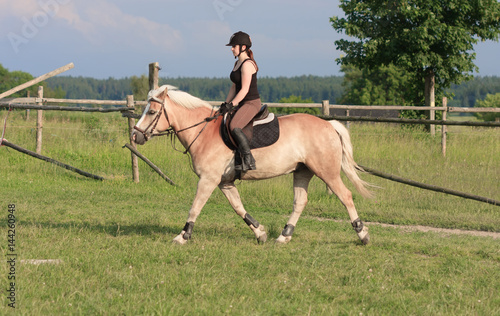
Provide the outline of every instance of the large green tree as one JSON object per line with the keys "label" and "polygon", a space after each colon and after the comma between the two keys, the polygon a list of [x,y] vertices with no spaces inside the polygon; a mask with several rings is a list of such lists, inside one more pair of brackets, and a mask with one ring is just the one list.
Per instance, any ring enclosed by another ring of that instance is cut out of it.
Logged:
{"label": "large green tree", "polygon": [[406,73],[392,64],[388,66],[382,65],[379,67],[371,69],[366,68],[362,69],[349,65],[342,65],[341,70],[344,74],[344,80],[343,84],[345,88],[344,92],[340,100],[340,104],[364,105],[406,105],[412,102],[407,100],[409,81]]}
{"label": "large green tree", "polygon": [[[335,42],[337,48],[346,54],[336,61],[343,65],[351,65],[362,69],[367,68],[372,69],[391,64],[408,72],[414,85],[414,91],[424,90],[425,105],[431,106],[434,101],[435,89],[441,92],[453,83],[459,83],[472,77],[472,72],[478,68],[474,63],[475,55],[472,47],[480,40],[498,40],[500,29],[500,3],[496,0],[407,0],[399,1],[377,0],[340,0],[340,7],[345,11],[345,17],[334,16],[330,20],[333,27],[337,32],[345,32],[351,39],[340,39]],[[418,103],[422,101],[416,96],[414,102]]]}

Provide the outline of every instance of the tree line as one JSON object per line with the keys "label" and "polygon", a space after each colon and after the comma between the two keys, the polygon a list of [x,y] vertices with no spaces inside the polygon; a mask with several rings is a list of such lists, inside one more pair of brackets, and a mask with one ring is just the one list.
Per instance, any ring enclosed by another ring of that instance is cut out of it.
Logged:
{"label": "tree line", "polygon": [[[329,76],[325,77],[315,76],[281,77],[266,77],[258,79],[259,89],[263,102],[280,102],[281,99],[296,96],[311,102],[319,103],[323,100],[329,100],[331,104],[374,105],[403,105],[402,102],[393,102],[397,92],[404,89],[403,83],[395,79],[389,74],[382,74],[386,85],[382,85],[373,78],[370,85],[361,87],[348,80],[357,80],[347,76]],[[139,77],[97,79],[85,77],[58,76],[47,80],[48,88],[64,90],[66,98],[78,98],[118,100],[124,100],[127,95],[133,94],[136,100],[145,100],[148,90],[147,79],[144,75]],[[487,94],[493,94],[500,93],[500,77],[494,76],[476,76],[471,80],[458,85],[454,84],[446,90],[449,97],[448,105],[455,107],[475,107],[476,101],[485,99]],[[205,100],[218,101],[224,101],[231,85],[229,78],[159,78],[159,84],[169,84]],[[139,85],[133,86],[133,81],[143,83],[143,88]],[[388,82],[394,83],[390,86]]]}
{"label": "tree line", "polygon": [[[371,105],[413,105],[402,97],[401,91],[404,91],[409,83],[403,74],[399,71],[390,67],[381,68],[377,72],[343,67],[344,76],[326,76],[268,77],[258,78],[259,90],[263,102],[310,102],[319,103],[323,100],[328,100],[332,104]],[[44,96],[51,97],[77,99],[124,100],[127,95],[134,94],[135,100],[145,100],[148,90],[148,83],[146,75],[117,79],[113,78],[101,79],[86,77],[59,76],[51,78],[44,82]],[[474,107],[477,102],[485,99],[488,94],[500,93],[500,77],[494,76],[482,77],[478,76],[459,85],[453,83],[446,93],[450,97],[447,105],[455,107]],[[160,78],[159,84],[169,84],[205,100],[224,101],[231,85],[229,78],[187,78]],[[0,93],[34,78],[31,74],[19,71],[10,71],[0,65]],[[26,96],[28,90],[31,96],[36,95],[37,87],[33,87],[19,92],[13,96]]]}
{"label": "tree line", "polygon": [[[59,87],[66,92],[66,98],[77,98],[123,100],[128,95],[133,94],[136,100],[145,100],[149,89],[147,76],[143,75],[117,79],[112,78],[104,79],[98,79],[83,77],[60,76],[51,78],[47,80],[48,85],[53,88]],[[344,90],[342,86],[343,77],[339,76],[322,77],[316,76],[299,76],[290,78],[284,77],[272,78],[268,77],[258,78],[258,86],[261,97],[264,102],[278,102],[283,98],[287,98],[291,96],[300,96],[304,99],[311,99],[313,103],[328,99],[333,104],[341,96]],[[187,77],[175,78],[161,78],[159,80],[159,85],[167,84],[172,85],[204,100],[217,101],[224,101],[232,83],[228,78],[191,78]]]}

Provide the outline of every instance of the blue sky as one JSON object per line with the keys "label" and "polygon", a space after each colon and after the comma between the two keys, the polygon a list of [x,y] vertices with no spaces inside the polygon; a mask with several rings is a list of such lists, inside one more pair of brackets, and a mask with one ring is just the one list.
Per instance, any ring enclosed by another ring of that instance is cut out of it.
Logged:
{"label": "blue sky", "polygon": [[[97,78],[120,78],[135,75],[148,74],[148,63],[158,61],[162,69],[159,74],[163,77],[228,77],[234,61],[229,48],[225,46],[231,34],[240,30],[250,33],[253,43],[253,50],[260,69],[259,76],[342,75],[335,61],[342,53],[335,49],[334,41],[342,37],[330,26],[329,17],[343,14],[337,0],[154,0],[0,0],[0,64],[12,71],[22,70],[38,76],[71,62],[75,63],[75,68],[63,74],[74,76],[87,76]],[[476,45],[476,63],[479,67],[479,76],[500,75],[500,43],[489,41]]]}

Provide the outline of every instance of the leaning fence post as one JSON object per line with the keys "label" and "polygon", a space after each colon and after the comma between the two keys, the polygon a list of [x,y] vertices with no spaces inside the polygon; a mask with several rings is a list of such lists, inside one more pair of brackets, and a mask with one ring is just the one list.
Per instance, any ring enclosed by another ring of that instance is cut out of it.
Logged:
{"label": "leaning fence post", "polygon": [[[446,155],[446,151],[447,131],[447,125],[442,125],[442,137],[441,141],[442,149],[442,154],[444,158]],[[443,104],[441,105],[447,109],[442,112],[442,120],[445,121],[447,120],[447,110],[448,112],[447,105],[447,98],[445,97],[444,96],[442,102]]]}
{"label": "leaning fence post", "polygon": [[[42,150],[42,139],[43,119],[43,110],[37,110],[37,118],[36,139],[36,152],[37,154],[41,154]],[[44,98],[43,97],[43,86],[39,86],[38,88],[38,92],[37,97],[40,99]],[[40,100],[40,102],[37,102],[37,105],[42,105],[44,101]]]}
{"label": "leaning fence post", "polygon": [[34,85],[47,79],[73,68],[75,64],[71,63],[59,68],[36,78],[24,83],[13,88],[0,94],[0,99],[4,98],[17,92]]}
{"label": "leaning fence post", "polygon": [[[132,152],[131,153],[132,169],[133,181],[137,183],[139,182],[139,177],[138,160],[137,156]],[[134,149],[136,149],[136,145],[132,137],[132,133],[134,129],[135,123],[135,119],[132,117],[128,117],[129,132],[130,144]],[[134,96],[132,95],[127,95],[126,99],[127,101],[127,107],[134,107]]]}

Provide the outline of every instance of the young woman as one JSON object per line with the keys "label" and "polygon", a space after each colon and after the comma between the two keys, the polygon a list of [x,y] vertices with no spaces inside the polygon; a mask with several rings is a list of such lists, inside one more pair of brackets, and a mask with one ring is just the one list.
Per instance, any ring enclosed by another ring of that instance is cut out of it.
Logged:
{"label": "young woman", "polygon": [[229,42],[226,46],[231,46],[231,50],[234,56],[237,60],[231,73],[230,78],[233,83],[225,102],[221,106],[221,112],[227,112],[234,106],[239,106],[231,122],[230,127],[232,137],[237,142],[239,150],[242,155],[242,165],[235,168],[244,171],[256,169],[255,160],[252,155],[250,149],[249,142],[242,130],[261,109],[261,102],[259,93],[257,87],[257,75],[258,67],[253,57],[253,53],[250,49],[252,44],[249,34],[240,31],[232,35]]}

